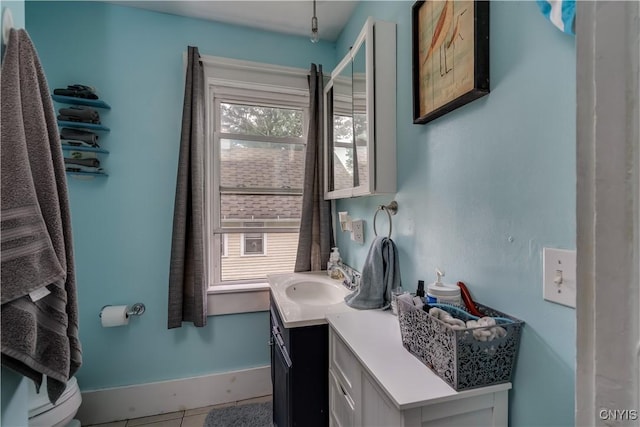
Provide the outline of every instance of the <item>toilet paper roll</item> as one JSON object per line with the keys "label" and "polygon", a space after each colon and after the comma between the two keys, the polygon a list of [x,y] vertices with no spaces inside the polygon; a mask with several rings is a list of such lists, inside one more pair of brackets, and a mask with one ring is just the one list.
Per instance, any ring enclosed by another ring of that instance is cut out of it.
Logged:
{"label": "toilet paper roll", "polygon": [[102,309],[101,314],[101,323],[103,327],[111,327],[127,325],[129,321],[129,318],[127,314],[128,308],[126,305],[121,305],[119,306],[107,306]]}

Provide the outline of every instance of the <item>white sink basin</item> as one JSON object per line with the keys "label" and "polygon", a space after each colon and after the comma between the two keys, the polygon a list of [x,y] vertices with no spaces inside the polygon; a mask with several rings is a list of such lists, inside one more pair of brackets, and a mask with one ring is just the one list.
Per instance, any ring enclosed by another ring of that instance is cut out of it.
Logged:
{"label": "white sink basin", "polygon": [[344,287],[340,284],[329,283],[325,281],[314,281],[310,280],[291,284],[286,287],[285,293],[288,298],[300,304],[319,306],[333,305],[343,301],[345,296]]}
{"label": "white sink basin", "polygon": [[269,274],[268,278],[273,299],[281,316],[285,327],[294,327],[326,324],[326,313],[338,313],[355,310],[348,306],[344,301],[345,296],[352,292],[342,285],[341,281],[329,278],[325,272],[306,272],[304,273],[291,273]]}

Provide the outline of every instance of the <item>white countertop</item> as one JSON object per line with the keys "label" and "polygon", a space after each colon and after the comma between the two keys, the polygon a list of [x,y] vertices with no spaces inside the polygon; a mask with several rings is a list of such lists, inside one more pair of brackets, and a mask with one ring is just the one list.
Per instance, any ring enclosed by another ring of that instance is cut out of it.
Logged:
{"label": "white countertop", "polygon": [[[325,270],[321,272],[308,272],[294,273],[272,274],[268,275],[269,284],[284,327],[289,328],[327,324],[326,316],[333,313],[350,312],[359,311],[350,307],[344,302],[343,297],[352,292],[342,285],[340,281],[329,278]],[[335,292],[339,292],[341,301],[337,303],[329,305],[310,305],[294,301],[288,297],[286,290],[292,284],[309,281],[322,283],[333,287]]]}
{"label": "white countertop", "polygon": [[326,317],[330,326],[342,339],[392,402],[401,410],[468,397],[511,389],[511,383],[506,383],[457,392],[403,347],[397,318],[390,311],[370,310],[353,310],[345,313],[328,313]]}

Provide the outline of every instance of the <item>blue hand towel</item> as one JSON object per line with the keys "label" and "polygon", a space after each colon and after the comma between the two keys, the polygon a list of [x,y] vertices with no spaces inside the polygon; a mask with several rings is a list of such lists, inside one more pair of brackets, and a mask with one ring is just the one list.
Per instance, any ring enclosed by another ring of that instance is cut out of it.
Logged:
{"label": "blue hand towel", "polygon": [[397,248],[393,241],[386,237],[377,237],[372,244],[366,259],[362,272],[360,286],[352,293],[345,297],[346,304],[357,309],[387,309],[390,305],[392,289],[401,286],[401,281]]}

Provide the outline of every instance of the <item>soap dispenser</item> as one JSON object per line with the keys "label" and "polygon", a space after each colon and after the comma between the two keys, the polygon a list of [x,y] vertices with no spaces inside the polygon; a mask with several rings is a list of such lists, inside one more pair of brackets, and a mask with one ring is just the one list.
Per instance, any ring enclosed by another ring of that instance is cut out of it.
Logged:
{"label": "soap dispenser", "polygon": [[445,274],[444,272],[436,268],[436,273],[437,277],[435,282],[429,285],[427,289],[427,303],[440,303],[451,304],[460,306],[461,304],[460,288],[457,286],[453,286],[442,283],[441,279]]}
{"label": "soap dispenser", "polygon": [[343,275],[341,271],[337,268],[341,260],[338,247],[333,247],[327,265],[327,274],[333,279],[342,279]]}

